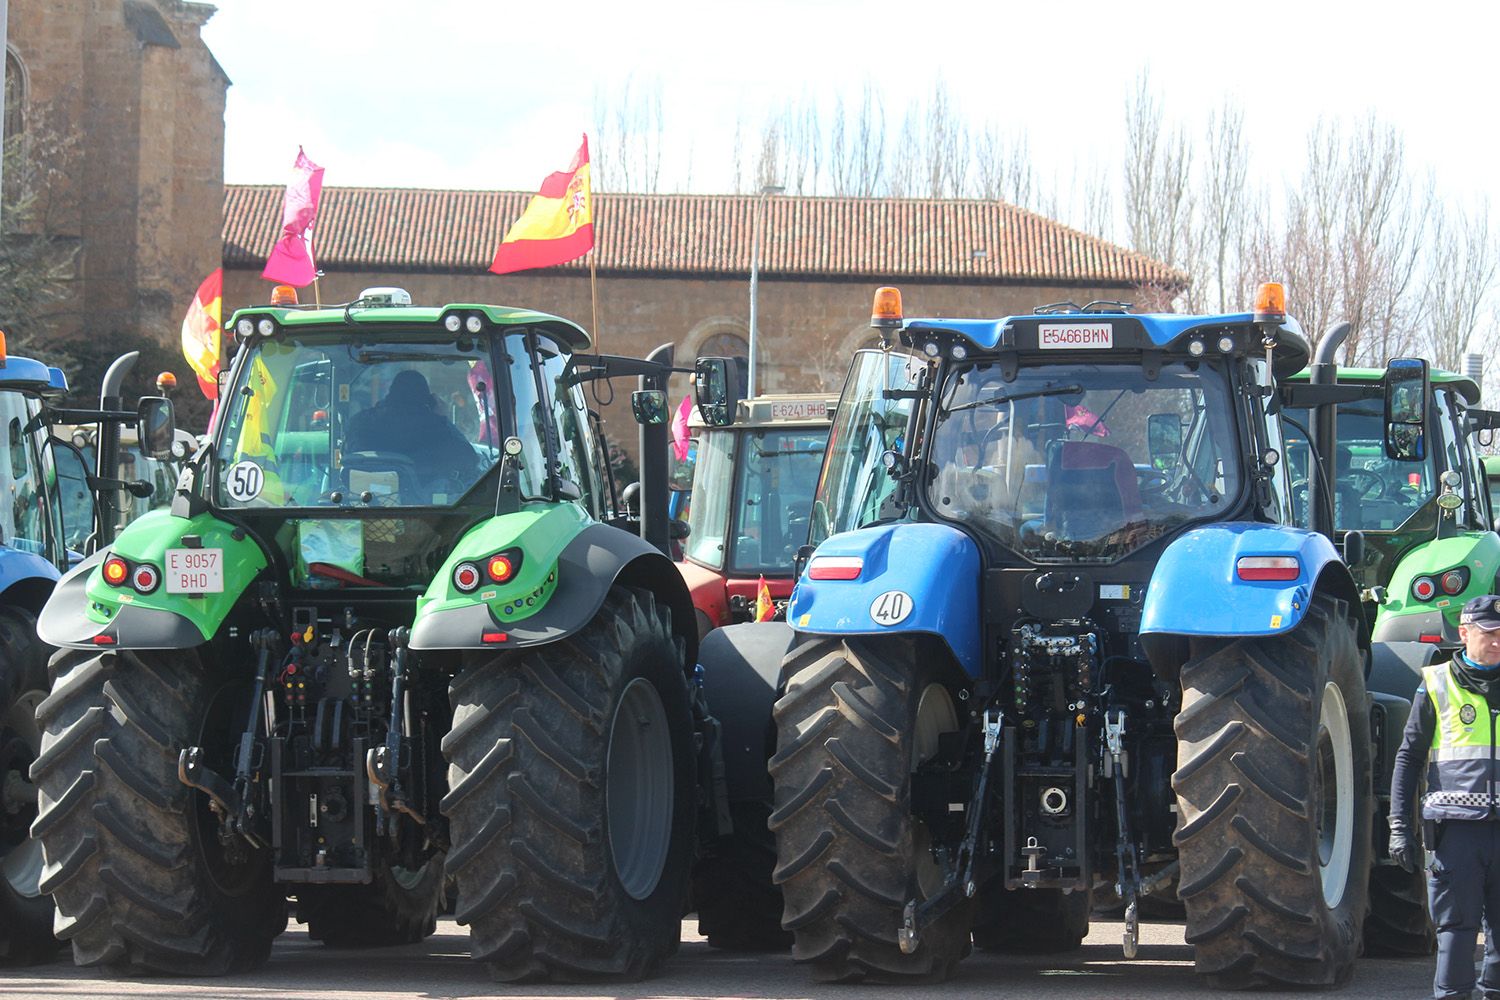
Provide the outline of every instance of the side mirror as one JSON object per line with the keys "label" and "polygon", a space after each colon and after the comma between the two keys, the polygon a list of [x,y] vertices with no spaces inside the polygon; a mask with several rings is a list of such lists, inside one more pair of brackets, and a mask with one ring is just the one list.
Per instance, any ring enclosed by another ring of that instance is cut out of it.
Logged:
{"label": "side mirror", "polygon": [[685,521],[674,519],[668,521],[669,533],[669,538],[676,540],[684,540],[690,537],[690,525]]}
{"label": "side mirror", "polygon": [[1182,426],[1180,417],[1173,413],[1154,413],[1147,417],[1148,453],[1154,465],[1176,465],[1182,450]]}
{"label": "side mirror", "polygon": [[739,404],[745,393],[744,373],[738,358],[700,358],[695,362],[694,383],[694,399],[704,422],[710,426],[726,426],[732,423]]}
{"label": "side mirror", "polygon": [[816,550],[816,545],[806,544],[799,547],[794,558],[793,571],[793,581],[800,580],[808,563]]}
{"label": "side mirror", "polygon": [[1400,461],[1416,461],[1425,459],[1425,442],[1424,433],[1426,402],[1429,394],[1430,382],[1428,361],[1417,358],[1396,358],[1388,363],[1385,374],[1384,408],[1387,457]]}
{"label": "side mirror", "polygon": [[149,458],[160,459],[171,458],[175,436],[175,420],[172,402],[164,397],[148,397],[140,398],[137,416],[137,431],[142,453]]}
{"label": "side mirror", "polygon": [[632,393],[631,402],[632,412],[636,423],[644,425],[658,425],[667,423],[667,396],[664,390],[637,390]]}

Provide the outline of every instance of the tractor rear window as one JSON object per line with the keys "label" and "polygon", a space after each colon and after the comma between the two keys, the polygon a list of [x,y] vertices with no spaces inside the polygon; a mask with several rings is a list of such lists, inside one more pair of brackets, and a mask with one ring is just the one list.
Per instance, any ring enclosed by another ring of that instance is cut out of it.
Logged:
{"label": "tractor rear window", "polygon": [[[491,338],[421,332],[350,337],[346,332],[301,334],[290,330],[277,339],[253,343],[248,363],[237,366],[237,384],[227,400],[228,409],[218,444],[218,502],[225,507],[400,507],[447,506],[460,501],[498,461],[498,443],[517,422],[502,402],[511,396],[495,392]],[[511,353],[521,356],[526,383],[535,389],[522,339],[512,336]],[[521,437],[536,440],[537,434],[528,419]]]}
{"label": "tractor rear window", "polygon": [[1231,411],[1227,375],[1215,364],[1165,365],[1156,379],[1148,379],[1137,364],[1025,366],[1009,383],[996,365],[980,364],[952,369],[945,383],[929,456],[933,468],[927,498],[938,516],[970,524],[1031,559],[1115,560],[1191,520],[1223,517],[1241,490],[1239,447]]}

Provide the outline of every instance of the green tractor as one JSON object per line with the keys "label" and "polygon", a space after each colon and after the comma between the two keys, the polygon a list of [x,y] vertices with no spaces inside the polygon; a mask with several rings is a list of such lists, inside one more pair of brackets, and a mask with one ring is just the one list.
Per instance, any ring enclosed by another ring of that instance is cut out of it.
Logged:
{"label": "green tractor", "polygon": [[[724,832],[715,784],[716,727],[695,674],[697,631],[687,589],[666,554],[665,393],[670,347],[644,361],[590,354],[586,331],[556,316],[484,304],[414,307],[401,289],[380,289],[342,306],[244,308],[228,324],[238,344],[212,435],[180,476],[171,509],[148,513],[62,580],[42,615],[40,633],[62,651],[52,661],[53,691],[37,711],[44,732],[37,767],[45,881],[78,964],[189,974],[221,974],[258,965],[288,921],[288,896],[311,938],[336,946],[412,943],[433,932],[446,880],[456,886],[456,919],[470,927],[472,954],[503,981],[650,976],[677,947],[698,836]],[[598,421],[585,404],[589,381],[623,375],[641,377],[632,405],[642,430],[644,504],[637,524],[618,519]]]}
{"label": "green tractor", "polygon": [[[1309,410],[1289,410],[1288,433],[1294,480],[1293,502],[1300,519],[1308,523],[1312,498],[1331,508],[1338,539],[1357,531],[1360,558],[1350,563],[1373,622],[1373,638],[1386,642],[1419,641],[1449,652],[1459,646],[1456,630],[1460,608],[1469,598],[1495,592],[1500,576],[1500,535],[1496,535],[1485,468],[1472,438],[1476,431],[1500,428],[1500,412],[1478,409],[1480,388],[1472,378],[1447,371],[1432,370],[1425,449],[1421,458],[1404,462],[1391,458],[1382,442],[1384,369],[1338,368],[1337,377],[1336,453],[1327,464],[1334,478],[1322,490],[1305,475]],[[1307,371],[1293,378],[1305,382]]]}
{"label": "green tractor", "polygon": [[[1386,370],[1332,366],[1333,349],[1320,346],[1318,363],[1291,379],[1300,385],[1299,399],[1330,403],[1335,423],[1319,430],[1314,407],[1286,410],[1287,455],[1293,475],[1292,504],[1300,523],[1312,524],[1315,506],[1333,526],[1360,592],[1373,638],[1387,654],[1372,661],[1368,683],[1376,702],[1371,720],[1384,734],[1384,753],[1374,761],[1377,862],[1371,877],[1371,913],[1365,924],[1366,951],[1378,955],[1430,954],[1435,944],[1422,873],[1407,873],[1384,857],[1391,767],[1422,667],[1457,650],[1459,612],[1467,599],[1500,590],[1500,548],[1484,466],[1475,447],[1474,433],[1500,426],[1500,413],[1479,409],[1480,387],[1473,378],[1447,371],[1431,370],[1418,446],[1407,459],[1396,458],[1386,446],[1384,415],[1391,387]],[[1309,464],[1308,434],[1315,440],[1333,440],[1335,453],[1319,465]],[[1307,476],[1308,468],[1332,470],[1331,478]]]}

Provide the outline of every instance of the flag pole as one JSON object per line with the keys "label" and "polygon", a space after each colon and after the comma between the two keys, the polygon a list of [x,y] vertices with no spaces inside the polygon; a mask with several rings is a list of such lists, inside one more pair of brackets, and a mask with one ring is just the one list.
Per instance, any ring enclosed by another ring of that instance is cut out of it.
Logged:
{"label": "flag pole", "polygon": [[592,327],[595,353],[602,353],[602,342],[598,318],[598,303],[596,273],[596,250],[591,247],[589,253],[590,282],[592,313]]}
{"label": "flag pole", "polygon": [[323,270],[316,270],[313,283],[315,296],[315,307],[321,309],[320,285],[319,280],[323,275]]}

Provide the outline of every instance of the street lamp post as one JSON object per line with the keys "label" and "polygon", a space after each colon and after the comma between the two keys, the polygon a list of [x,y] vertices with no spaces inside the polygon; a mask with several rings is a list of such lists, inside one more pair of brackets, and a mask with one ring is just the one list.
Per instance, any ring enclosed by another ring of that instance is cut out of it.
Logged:
{"label": "street lamp post", "polygon": [[768,195],[777,194],[784,192],[784,186],[767,184],[761,187],[756,203],[755,216],[752,234],[752,252],[749,285],[749,339],[748,343],[749,361],[747,395],[752,397],[756,394],[757,380],[757,307],[759,251],[764,204]]}

